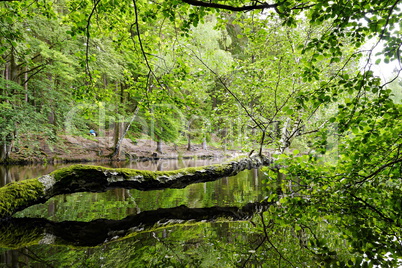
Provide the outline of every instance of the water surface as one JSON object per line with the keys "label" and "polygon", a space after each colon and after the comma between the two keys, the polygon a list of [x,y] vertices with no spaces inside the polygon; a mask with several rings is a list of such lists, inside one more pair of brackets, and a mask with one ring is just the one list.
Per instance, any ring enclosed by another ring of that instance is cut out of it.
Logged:
{"label": "water surface", "polygon": [[[5,267],[11,266],[16,267],[62,267],[66,265],[76,267],[165,267],[169,267],[169,263],[175,267],[183,261],[183,265],[191,260],[197,263],[202,259],[203,254],[208,259],[205,267],[214,267],[221,261],[219,255],[225,252],[219,252],[229,243],[244,243],[250,248],[248,240],[250,237],[241,231],[244,227],[250,228],[253,224],[246,221],[228,222],[224,219],[210,221],[206,219],[187,223],[183,225],[173,225],[141,233],[116,241],[88,248],[76,248],[72,245],[58,246],[56,241],[48,243],[42,240],[31,245],[22,244],[20,248],[10,249],[10,244],[0,246],[0,263]],[[253,202],[260,201],[267,195],[262,186],[263,172],[256,170],[248,170],[240,173],[236,176],[222,179],[212,182],[194,184],[182,189],[169,189],[153,191],[144,191],[120,189],[115,189],[102,193],[79,193],[56,196],[44,204],[35,205],[15,214],[16,218],[29,217],[31,222],[35,222],[34,218],[42,218],[56,223],[67,222],[65,223],[77,222],[86,223],[95,222],[100,219],[115,220],[120,220],[147,212],[157,211],[162,208],[169,209],[184,206],[190,209],[218,207],[241,207]],[[101,164],[105,166],[131,168],[149,170],[172,170],[185,167],[201,166],[222,162],[218,159],[206,160],[165,160],[141,162]],[[18,181],[43,175],[67,165],[55,165],[40,166],[0,166],[0,179],[1,185],[14,181]],[[211,243],[217,246],[215,253],[209,252]],[[240,256],[237,252],[235,260]]]}
{"label": "water surface", "polygon": [[[360,267],[364,265],[386,263],[385,267],[398,267],[396,262],[391,262],[393,257],[396,261],[402,254],[402,248],[397,235],[398,226],[394,226],[395,236],[377,236],[378,227],[363,224],[373,219],[360,217],[353,212],[356,206],[339,205],[325,206],[299,194],[300,182],[266,169],[265,172],[258,170],[246,170],[233,177],[224,178],[211,182],[194,184],[182,189],[170,189],[151,191],[115,189],[102,193],[79,193],[57,196],[42,204],[35,205],[17,213],[14,218],[0,221],[0,267],[200,267]],[[216,160],[170,160],[150,162],[103,164],[107,166],[122,167],[149,170],[171,170],[185,167],[209,165],[222,161]],[[65,165],[49,166],[0,166],[0,185],[46,174]],[[386,259],[380,257],[379,252],[390,254]],[[323,198],[324,203],[326,192],[315,193]]]}

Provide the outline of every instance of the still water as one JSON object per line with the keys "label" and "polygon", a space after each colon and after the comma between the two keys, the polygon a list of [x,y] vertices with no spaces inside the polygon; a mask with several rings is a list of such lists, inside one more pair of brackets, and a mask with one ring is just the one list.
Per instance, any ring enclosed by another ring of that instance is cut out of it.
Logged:
{"label": "still water", "polygon": [[[253,263],[249,258],[259,243],[258,231],[254,230],[254,224],[248,207],[244,210],[238,210],[248,204],[262,201],[268,194],[261,185],[265,175],[259,170],[247,170],[233,177],[221,179],[213,182],[194,184],[182,189],[170,189],[151,191],[116,189],[101,193],[78,193],[54,197],[46,203],[33,206],[17,213],[12,223],[0,222],[3,239],[0,243],[0,267],[187,267],[235,267]],[[156,162],[138,162],[105,164],[109,166],[149,170],[171,170],[187,167],[208,165],[220,162],[219,158],[214,160],[160,160]],[[0,185],[35,177],[48,173],[66,165],[48,166],[0,166]],[[36,240],[31,236],[39,236]]]}
{"label": "still water", "polygon": [[[314,188],[303,188],[298,177],[287,177],[280,173],[265,169],[244,171],[233,177],[219,179],[213,182],[194,184],[182,189],[171,189],[151,191],[116,189],[101,193],[78,193],[54,197],[43,204],[35,205],[17,213],[12,219],[0,220],[0,267],[179,267],[347,267],[400,267],[402,252],[401,225],[397,222],[384,221],[369,207],[365,207],[342,194],[341,198],[333,199],[326,191],[316,192]],[[0,185],[8,183],[36,177],[62,167],[49,165],[45,166],[0,166]],[[168,170],[214,164],[222,161],[218,160],[193,160],[126,163],[113,163],[114,167],[122,167],[149,170]],[[332,195],[339,196],[336,190]]]}

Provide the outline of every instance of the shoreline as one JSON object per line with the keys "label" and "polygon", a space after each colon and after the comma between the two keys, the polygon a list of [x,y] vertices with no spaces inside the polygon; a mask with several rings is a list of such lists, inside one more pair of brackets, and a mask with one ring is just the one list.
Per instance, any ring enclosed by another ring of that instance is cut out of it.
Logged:
{"label": "shoreline", "polygon": [[122,142],[120,156],[111,158],[110,156],[113,151],[113,144],[112,137],[105,137],[87,138],[76,136],[60,135],[57,143],[50,144],[44,140],[39,140],[39,144],[34,153],[25,154],[26,148],[15,148],[7,160],[0,162],[0,165],[20,165],[43,164],[58,164],[81,163],[97,163],[120,162],[138,162],[177,159],[208,159],[233,157],[244,154],[237,150],[228,150],[211,147],[210,145],[208,149],[202,149],[202,145],[194,144],[189,152],[186,145],[171,145],[163,144],[162,148],[163,154],[156,152],[156,142],[145,139],[138,139],[135,143],[130,140],[125,138]]}

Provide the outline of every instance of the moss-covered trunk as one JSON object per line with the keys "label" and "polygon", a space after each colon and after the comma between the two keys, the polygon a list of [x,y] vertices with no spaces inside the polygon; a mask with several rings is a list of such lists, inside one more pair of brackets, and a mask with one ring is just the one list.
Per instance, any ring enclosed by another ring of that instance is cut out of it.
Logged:
{"label": "moss-covered trunk", "polygon": [[144,190],[155,190],[169,188],[182,188],[194,183],[213,181],[223,177],[233,176],[243,170],[257,168],[263,165],[267,165],[271,163],[269,159],[258,157],[247,158],[247,157],[221,164],[192,168],[187,168],[174,171],[157,171],[153,172],[149,171],[129,169],[120,169],[108,168],[97,166],[75,165],[57,170],[49,174],[37,178],[9,184],[4,187],[0,188],[0,218],[9,217],[18,211],[35,204],[42,203],[54,196],[62,194],[68,194],[78,192],[103,192],[109,189],[120,188]]}

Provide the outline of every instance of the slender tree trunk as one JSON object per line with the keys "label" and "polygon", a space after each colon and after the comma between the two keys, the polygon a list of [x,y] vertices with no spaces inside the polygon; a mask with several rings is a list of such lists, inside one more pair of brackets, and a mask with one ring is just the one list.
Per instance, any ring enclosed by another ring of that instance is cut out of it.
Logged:
{"label": "slender tree trunk", "polygon": [[[10,156],[13,144],[15,131],[11,132],[8,132],[0,141],[0,161],[6,161]],[[15,54],[14,48],[12,48],[10,62],[9,67],[8,69],[6,65],[6,70],[5,74],[6,74],[5,80],[10,80],[14,82],[18,82],[18,67],[16,62],[14,52]],[[15,92],[7,92],[7,86],[6,84],[5,95],[12,94]],[[14,127],[15,130],[15,125],[11,126],[10,124],[9,127]],[[7,121],[8,121],[6,117],[5,119]]]}
{"label": "slender tree trunk", "polygon": [[[120,157],[121,149],[121,143],[123,139],[124,129],[124,122],[115,122],[114,125],[114,137],[115,151],[113,155],[114,156]],[[117,146],[118,144],[118,148]],[[117,147],[117,151],[116,149]]]}
{"label": "slender tree trunk", "polygon": [[24,82],[25,98],[25,102],[28,102],[28,74],[27,70],[28,72],[28,67],[25,67]]}
{"label": "slender tree trunk", "polygon": [[17,64],[15,60],[15,52],[13,47],[11,54],[10,67],[10,71],[9,76],[10,74],[9,80],[11,80],[15,82],[18,82],[18,68]]}
{"label": "slender tree trunk", "polygon": [[188,136],[187,151],[191,151],[192,149],[191,142],[191,138],[189,134]]}
{"label": "slender tree trunk", "polygon": [[132,117],[126,128],[124,130],[119,136],[118,140],[116,140],[116,135],[115,138],[114,147],[114,151],[112,155],[112,157],[113,157],[120,154],[121,143],[123,140],[130,127],[132,123],[136,117],[139,110],[139,106],[138,105],[135,109]]}
{"label": "slender tree trunk", "polygon": [[5,139],[1,142],[0,143],[0,162],[7,161],[5,160],[9,159],[13,144],[13,139],[11,136],[11,134],[8,134]]}
{"label": "slender tree trunk", "polygon": [[158,139],[157,142],[157,147],[156,151],[161,154],[163,154],[162,146],[162,142],[161,139]]}
{"label": "slender tree trunk", "polygon": [[189,132],[187,135],[187,151],[191,151],[192,150],[191,141],[191,136]]}
{"label": "slender tree trunk", "polygon": [[207,144],[206,137],[204,137],[203,140],[202,144],[202,148],[203,150],[207,150]]}
{"label": "slender tree trunk", "polygon": [[[7,157],[7,146],[6,141],[4,138],[0,140],[0,162],[4,161]],[[8,80],[9,76],[9,68],[7,63],[5,67],[4,74],[5,80]],[[6,95],[7,93],[7,85],[3,88],[1,88],[1,91],[2,95]],[[5,100],[6,102],[8,101],[6,100]],[[5,117],[4,119],[6,120]]]}
{"label": "slender tree trunk", "polygon": [[3,140],[3,142],[0,142],[0,162],[1,162],[7,159],[7,149],[6,144]]}

